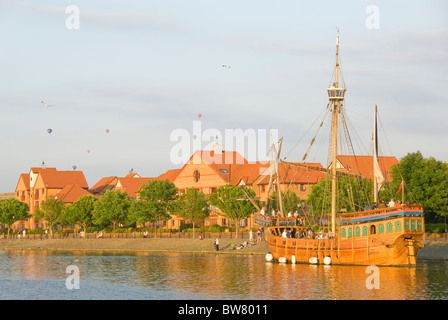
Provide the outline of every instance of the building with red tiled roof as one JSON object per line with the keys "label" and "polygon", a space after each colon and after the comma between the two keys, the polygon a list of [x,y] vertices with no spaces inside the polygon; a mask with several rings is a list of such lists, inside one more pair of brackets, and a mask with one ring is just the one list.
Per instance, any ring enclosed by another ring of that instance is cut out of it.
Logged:
{"label": "building with red tiled roof", "polygon": [[118,181],[118,177],[116,176],[109,176],[111,177],[106,177],[102,178],[95,184],[90,188],[90,192],[94,195],[98,197],[98,196],[102,196],[107,190],[114,190]]}
{"label": "building with red tiled roof", "polygon": [[[270,162],[248,162],[240,153],[233,151],[226,151],[215,145],[214,149],[210,151],[196,151],[182,168],[175,171],[174,177],[171,181],[175,184],[178,189],[180,194],[184,193],[187,188],[193,187],[201,191],[205,194],[211,194],[215,192],[218,187],[225,185],[235,185],[246,186],[254,190],[257,198],[266,204],[269,196],[267,193],[270,179]],[[290,164],[280,163],[279,165],[280,187],[283,192],[290,190],[296,193],[301,200],[306,200],[310,191],[310,187],[326,176],[326,173],[322,165],[313,163],[308,165],[317,167],[323,171],[307,169]],[[229,221],[224,217],[220,216],[218,210],[212,209],[209,219],[205,219],[205,225],[228,225]],[[172,216],[172,219],[168,223],[167,227],[177,229],[184,221],[181,217]],[[274,188],[269,192],[272,194]]]}
{"label": "building with red tiled roof", "polygon": [[[278,167],[280,186],[281,192],[293,191],[302,201],[307,199],[313,185],[317,184],[321,179],[325,178],[327,174],[324,170],[323,166],[319,163],[300,163],[304,166],[295,165],[291,163],[279,163]],[[276,179],[273,183],[272,190],[269,190],[269,195],[267,194],[269,185],[271,178],[269,171],[266,171],[259,177],[253,186],[253,188],[259,198],[266,203],[270,195],[272,195],[273,190],[277,190]],[[313,170],[313,168],[321,169],[323,170]]]}
{"label": "building with red tiled roof", "polygon": [[114,176],[101,178],[95,185],[91,187],[90,192],[97,197],[101,197],[108,190],[115,190],[124,191],[128,193],[128,195],[135,199],[137,198],[138,192],[143,184],[147,183],[152,180],[157,178],[142,177],[136,173],[130,173],[124,177],[120,177]]}
{"label": "building with red tiled roof", "polygon": [[155,179],[159,180],[166,180],[167,178],[171,183],[180,171],[182,169],[170,169],[172,170],[168,170],[164,173],[160,175]]}
{"label": "building with red tiled roof", "polygon": [[59,171],[55,168],[37,167],[30,168],[29,174],[21,174],[15,190],[16,196],[17,199],[28,204],[30,210],[31,218],[17,224],[21,226],[30,229],[43,227],[43,223],[36,221],[33,216],[34,210],[39,207],[41,201],[50,198],[55,198],[56,195],[68,185],[75,185],[87,192],[88,188],[87,182],[82,171]]}
{"label": "building with red tiled roof", "polygon": [[[338,170],[343,170],[350,173],[356,174],[368,179],[373,179],[373,156],[361,156],[339,155],[337,158],[338,161],[337,166]],[[379,167],[382,172],[385,181],[391,181],[390,172],[392,166],[399,163],[396,157],[389,156],[379,156],[378,161]]]}
{"label": "building with red tiled roof", "polygon": [[68,204],[72,204],[78,200],[83,196],[87,196],[88,195],[92,196],[92,194],[85,189],[75,184],[69,184],[71,185],[67,185],[57,193],[53,198],[61,200]]}
{"label": "building with red tiled roof", "polygon": [[138,198],[138,192],[144,184],[145,184],[152,180],[155,180],[155,178],[143,178],[139,176],[138,177],[134,176],[130,177],[126,176],[127,177],[118,178],[117,183],[114,189],[114,190],[118,190],[124,192],[125,192],[135,200]]}

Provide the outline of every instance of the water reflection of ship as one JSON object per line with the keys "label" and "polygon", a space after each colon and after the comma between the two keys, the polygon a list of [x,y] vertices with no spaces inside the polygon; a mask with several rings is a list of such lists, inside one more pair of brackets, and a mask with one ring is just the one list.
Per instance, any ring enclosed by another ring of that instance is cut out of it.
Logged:
{"label": "water reflection of ship", "polygon": [[[280,209],[279,216],[273,217],[259,213],[255,215],[255,223],[266,228],[268,237],[267,242],[269,253],[266,258],[277,262],[338,264],[349,265],[415,265],[417,252],[421,246],[421,241],[424,231],[424,223],[422,206],[405,204],[384,208],[337,214],[337,181],[342,175],[354,178],[361,178],[354,174],[337,171],[338,129],[338,115],[343,125],[343,130],[347,131],[345,111],[343,107],[343,103],[346,90],[344,85],[339,80],[340,73],[339,62],[339,32],[336,47],[336,63],[333,84],[327,89],[329,101],[326,112],[331,113],[331,163],[328,169],[311,167],[303,163],[286,163],[307,168],[311,170],[325,170],[331,178],[331,229],[326,230],[318,236],[309,232],[309,228],[293,217],[286,217],[283,212],[280,188],[277,188]],[[381,184],[381,171],[376,170],[373,178],[374,182],[374,195],[376,203],[378,192],[378,184]],[[374,170],[378,168],[377,143],[375,139],[374,144]],[[277,154],[272,160],[274,177],[278,167],[279,157]],[[292,233],[291,239],[282,235],[286,229]],[[376,138],[376,115],[377,109],[375,109],[375,122],[374,129]]]}

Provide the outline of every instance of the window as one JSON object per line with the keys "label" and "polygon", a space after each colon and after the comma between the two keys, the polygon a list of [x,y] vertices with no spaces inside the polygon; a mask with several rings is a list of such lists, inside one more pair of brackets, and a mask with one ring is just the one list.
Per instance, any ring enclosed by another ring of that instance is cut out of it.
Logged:
{"label": "window", "polygon": [[392,232],[393,230],[393,224],[390,222],[388,222],[386,226],[387,233],[388,232]]}
{"label": "window", "polygon": [[193,180],[196,182],[198,182],[200,178],[200,173],[197,169],[195,172],[194,170],[193,176]]}
{"label": "window", "polygon": [[375,225],[371,225],[370,230],[370,234],[376,234],[376,226]]}
{"label": "window", "polygon": [[418,230],[422,230],[422,222],[423,221],[419,220],[417,222],[417,228]]}
{"label": "window", "polygon": [[384,233],[384,225],[383,224],[379,224],[378,227],[378,231],[379,235],[380,233]]}
{"label": "window", "polygon": [[301,184],[300,186],[300,190],[303,191],[307,190],[306,189],[306,188],[305,184]]}
{"label": "window", "polygon": [[362,233],[363,236],[367,236],[368,232],[368,227],[367,226],[363,226]]}

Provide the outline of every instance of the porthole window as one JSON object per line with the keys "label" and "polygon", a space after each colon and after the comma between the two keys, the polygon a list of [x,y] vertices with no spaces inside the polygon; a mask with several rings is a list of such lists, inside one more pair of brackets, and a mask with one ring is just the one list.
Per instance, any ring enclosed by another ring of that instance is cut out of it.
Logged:
{"label": "porthole window", "polygon": [[199,181],[200,177],[200,173],[197,169],[195,172],[194,170],[193,177],[194,181],[197,182]]}

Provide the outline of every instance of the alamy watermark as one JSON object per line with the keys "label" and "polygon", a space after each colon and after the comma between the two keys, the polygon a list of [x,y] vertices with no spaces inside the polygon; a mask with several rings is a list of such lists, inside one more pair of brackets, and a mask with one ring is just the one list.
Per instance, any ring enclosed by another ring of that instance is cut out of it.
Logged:
{"label": "alamy watermark", "polygon": [[[278,142],[278,129],[273,129],[269,130],[265,129],[256,129],[250,128],[245,130],[241,129],[225,129],[223,134],[220,130],[213,128],[202,130],[202,126],[201,121],[193,121],[192,132],[183,128],[179,128],[172,131],[170,135],[170,141],[175,143],[170,152],[170,160],[172,164],[178,165],[186,163],[194,152],[200,150],[208,150],[213,152],[204,151],[202,154],[202,159],[209,163],[222,164],[239,164],[244,163],[245,158],[250,160],[259,159],[265,160],[269,156],[272,143]],[[234,156],[234,154],[222,151],[236,151],[241,154],[244,158]],[[201,158],[193,158],[193,164],[198,164]],[[222,149],[216,147],[220,145]]]}
{"label": "alamy watermark", "polygon": [[378,6],[374,5],[370,5],[366,7],[365,13],[368,14],[367,19],[366,17],[365,24],[366,28],[370,30],[379,29],[380,27],[380,11]]}
{"label": "alamy watermark", "polygon": [[68,266],[67,267],[65,272],[70,275],[68,276],[67,276],[65,284],[66,284],[66,288],[70,290],[76,289],[80,289],[80,274],[79,267],[75,265],[70,265]]}
{"label": "alamy watermark", "polygon": [[65,25],[68,30],[79,30],[80,28],[80,10],[78,6],[74,5],[70,5],[66,7],[65,13],[69,15],[66,19],[65,21]]}
{"label": "alamy watermark", "polygon": [[366,273],[369,274],[369,275],[366,280],[366,288],[370,290],[373,289],[380,289],[380,276],[379,267],[374,265],[371,265],[366,268]]}

